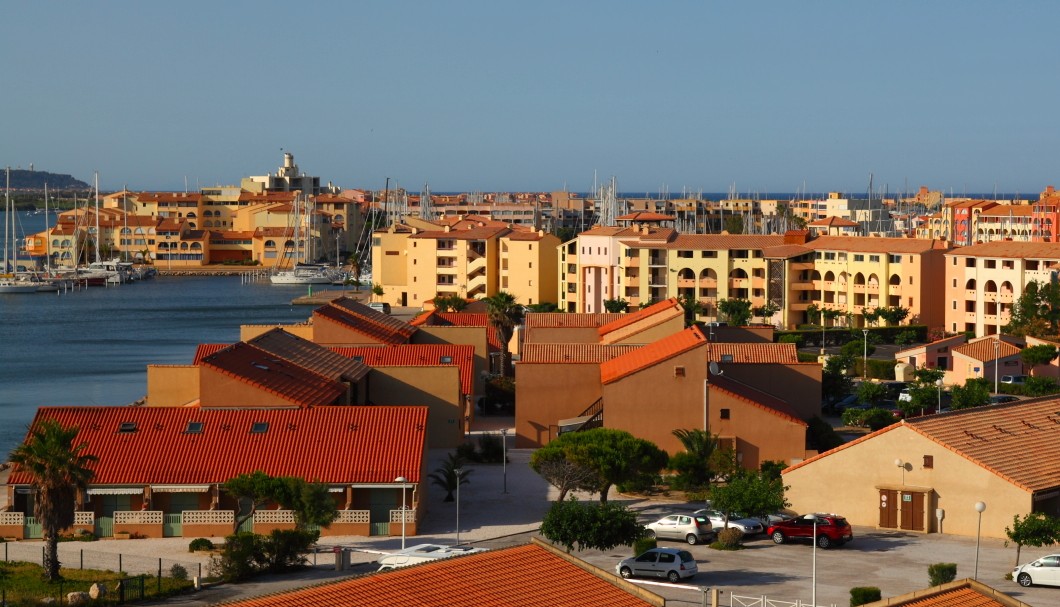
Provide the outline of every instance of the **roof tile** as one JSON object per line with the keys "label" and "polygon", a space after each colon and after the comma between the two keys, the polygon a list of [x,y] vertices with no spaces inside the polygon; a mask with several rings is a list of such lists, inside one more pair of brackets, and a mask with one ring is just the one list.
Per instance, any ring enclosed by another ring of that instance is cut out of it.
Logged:
{"label": "roof tile", "polygon": [[680,332],[642,347],[601,364],[601,380],[602,384],[608,384],[700,346],[704,346],[708,343],[705,337],[698,327],[693,326]]}
{"label": "roof tile", "polygon": [[[360,358],[360,363],[369,367],[388,366],[458,366],[462,393],[468,395],[473,394],[474,370],[474,345],[433,344],[403,344],[386,347],[367,346],[361,347],[335,347],[330,349],[338,355],[350,359]],[[450,362],[443,362],[446,357]]]}

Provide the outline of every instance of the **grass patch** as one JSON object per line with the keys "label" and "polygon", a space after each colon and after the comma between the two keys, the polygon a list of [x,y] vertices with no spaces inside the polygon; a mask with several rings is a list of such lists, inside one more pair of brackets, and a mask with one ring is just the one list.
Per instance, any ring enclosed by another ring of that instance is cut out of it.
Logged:
{"label": "grass patch", "polygon": [[119,595],[116,590],[119,580],[126,586],[126,601],[139,597],[139,577],[143,577],[143,598],[162,598],[190,591],[193,586],[192,582],[163,577],[160,585],[157,576],[136,576],[110,571],[61,568],[60,573],[62,579],[56,582],[48,582],[41,579],[44,571],[40,565],[24,562],[0,563],[0,588],[8,606],[39,604],[42,598],[51,597],[65,605],[68,592],[88,592],[92,584],[99,583],[106,587],[106,597],[92,604],[119,604]]}

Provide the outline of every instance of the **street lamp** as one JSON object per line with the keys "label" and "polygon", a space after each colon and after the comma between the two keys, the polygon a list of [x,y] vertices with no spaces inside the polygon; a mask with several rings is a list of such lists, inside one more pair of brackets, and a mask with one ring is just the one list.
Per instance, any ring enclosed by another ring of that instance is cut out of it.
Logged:
{"label": "street lamp", "polygon": [[508,431],[509,430],[506,428],[501,429],[502,441],[502,462],[503,484],[503,493],[507,495],[506,468],[506,439]]}
{"label": "street lamp", "polygon": [[812,562],[812,590],[811,601],[814,606],[816,606],[816,558],[817,536],[817,527],[818,519],[816,515],[813,515],[813,539]]}
{"label": "street lamp", "polygon": [[406,488],[407,478],[403,476],[399,476],[394,481],[402,484],[402,504],[401,511],[402,523],[401,527],[402,531],[402,536],[401,547],[403,551],[406,546],[406,520],[407,516],[406,509]]}
{"label": "street lamp", "polygon": [[869,332],[867,328],[862,328],[863,336],[863,377],[867,379],[868,378],[867,357],[867,336]]}
{"label": "street lamp", "polygon": [[999,360],[1000,340],[995,336],[994,345],[994,349],[995,355],[994,362],[995,380],[994,393],[997,394],[998,392],[998,374]]}
{"label": "street lamp", "polygon": [[454,470],[456,477],[456,481],[457,485],[456,490],[456,545],[460,545],[460,524],[459,520],[460,510],[460,488],[462,477],[462,469],[458,468]]}
{"label": "street lamp", "polygon": [[902,485],[904,486],[905,483],[904,476],[906,468],[905,469],[906,463],[900,458],[895,460],[894,464],[902,470]]}
{"label": "street lamp", "polygon": [[941,378],[935,381],[938,391],[938,402],[937,413],[941,413],[941,392],[943,385],[943,381]]}
{"label": "street lamp", "polygon": [[975,503],[974,507],[978,514],[977,537],[976,548],[975,567],[973,576],[973,580],[977,580],[978,565],[979,559],[980,534],[981,530],[981,522],[982,514],[986,508],[986,504],[981,501]]}

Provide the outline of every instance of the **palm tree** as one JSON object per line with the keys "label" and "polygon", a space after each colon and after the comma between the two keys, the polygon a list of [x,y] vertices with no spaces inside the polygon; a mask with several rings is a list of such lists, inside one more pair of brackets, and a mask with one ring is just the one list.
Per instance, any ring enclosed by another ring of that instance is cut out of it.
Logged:
{"label": "palm tree", "polygon": [[488,318],[500,337],[502,358],[501,371],[502,377],[507,377],[510,365],[508,345],[514,333],[514,327],[523,321],[523,309],[521,305],[517,304],[515,296],[505,291],[499,291],[494,295],[483,299],[486,305]]}
{"label": "palm tree", "polygon": [[31,486],[35,493],[34,514],[41,526],[45,542],[44,559],[45,579],[52,581],[59,580],[59,563],[57,550],[59,532],[73,525],[77,497],[79,492],[85,490],[95,474],[90,467],[99,458],[84,452],[88,443],[73,444],[79,431],[77,427],[64,428],[57,420],[44,420],[31,430],[29,439],[17,447],[10,455],[10,461],[24,470],[31,478]]}
{"label": "palm tree", "polygon": [[448,492],[443,502],[450,502],[454,501],[453,493],[456,489],[458,484],[461,485],[470,483],[467,477],[473,470],[463,468],[464,461],[460,456],[455,453],[449,453],[446,460],[440,468],[437,468],[435,472],[428,475],[433,484]]}

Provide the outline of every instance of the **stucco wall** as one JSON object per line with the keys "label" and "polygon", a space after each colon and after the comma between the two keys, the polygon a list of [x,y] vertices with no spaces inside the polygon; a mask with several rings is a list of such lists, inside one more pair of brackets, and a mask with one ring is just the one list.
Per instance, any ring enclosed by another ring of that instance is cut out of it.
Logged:
{"label": "stucco wall", "polygon": [[470,345],[474,346],[474,372],[473,395],[482,395],[485,391],[485,380],[483,376],[483,371],[489,371],[488,327],[436,326],[420,326],[410,339],[412,344],[439,344]]}
{"label": "stucco wall", "polygon": [[293,407],[297,405],[270,392],[253,386],[226,375],[222,374],[207,367],[200,367],[200,384],[201,388],[200,407],[229,407],[252,406],[256,408],[275,407]]}
{"label": "stucco wall", "polygon": [[420,366],[375,366],[368,375],[370,388],[369,399],[377,405],[419,405],[428,407],[428,435],[430,448],[453,448],[464,441],[464,411],[460,396],[459,368],[455,366],[428,367]]}
{"label": "stucco wall", "polygon": [[515,448],[532,448],[542,446],[557,436],[558,429],[556,425],[559,420],[576,417],[602,395],[599,364],[531,364],[517,363],[515,367],[516,381]]}
{"label": "stucco wall", "polygon": [[789,365],[775,364],[722,364],[726,377],[742,382],[756,389],[786,401],[796,412],[801,419],[807,420],[814,416],[820,416],[821,402],[821,379],[823,366],[817,363],[802,363]]}
{"label": "stucco wall", "polygon": [[199,370],[197,366],[191,365],[182,366],[170,365],[147,365],[147,406],[164,407],[183,406],[199,398],[200,393]]}
{"label": "stucco wall", "polygon": [[[783,474],[783,483],[789,487],[785,496],[796,512],[833,512],[845,516],[852,525],[878,527],[880,512],[879,488],[899,489],[904,488],[927,491],[929,496],[925,507],[930,531],[936,531],[935,508],[942,508],[945,512],[942,529],[943,533],[975,536],[979,518],[973,504],[981,500],[988,506],[982,516],[982,535],[986,537],[1005,538],[1004,528],[1011,524],[1014,514],[1024,515],[1032,509],[1031,495],[974,463],[902,425],[897,425],[857,444],[835,450],[819,459]],[[932,468],[925,468],[924,455],[933,457]],[[895,464],[897,458],[905,464],[904,471]]]}
{"label": "stucco wall", "polygon": [[[724,437],[736,437],[736,448],[738,460],[745,469],[757,470],[763,461],[781,461],[789,465],[805,459],[806,427],[794,421],[785,419],[720,390],[712,389],[709,393],[708,405],[709,425],[711,433]],[[722,419],[722,410],[728,410],[728,419]]]}
{"label": "stucco wall", "polygon": [[298,324],[256,325],[240,325],[240,341],[248,341],[265,333],[275,328],[280,328],[287,332],[307,340],[313,341],[313,325],[305,323]]}

